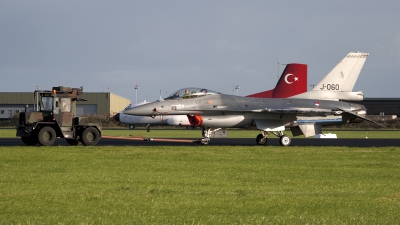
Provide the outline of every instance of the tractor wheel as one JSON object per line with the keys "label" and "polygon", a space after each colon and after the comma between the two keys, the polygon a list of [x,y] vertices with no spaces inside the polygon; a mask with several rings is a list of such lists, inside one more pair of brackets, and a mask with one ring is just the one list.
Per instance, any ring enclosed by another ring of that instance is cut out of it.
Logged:
{"label": "tractor wheel", "polygon": [[56,138],[56,134],[55,130],[52,127],[46,126],[42,128],[41,128],[38,134],[38,141],[40,145],[45,146],[50,146],[55,143]]}
{"label": "tractor wheel", "polygon": [[32,135],[28,137],[21,137],[22,142],[27,145],[30,146],[36,145],[38,142],[37,136],[36,135]]}
{"label": "tractor wheel", "polygon": [[82,141],[84,145],[88,145],[92,146],[97,145],[100,139],[100,134],[98,130],[96,128],[92,127],[89,127],[85,129],[82,134]]}

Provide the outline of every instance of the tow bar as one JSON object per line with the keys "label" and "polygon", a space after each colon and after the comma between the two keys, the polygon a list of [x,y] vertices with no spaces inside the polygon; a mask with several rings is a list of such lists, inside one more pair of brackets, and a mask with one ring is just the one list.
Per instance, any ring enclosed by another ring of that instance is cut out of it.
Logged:
{"label": "tow bar", "polygon": [[175,139],[157,138],[148,138],[141,136],[128,137],[114,136],[102,136],[102,138],[109,139],[123,140],[142,141],[146,141],[163,142],[167,142],[186,143],[201,143],[201,139],[192,140],[182,139]]}

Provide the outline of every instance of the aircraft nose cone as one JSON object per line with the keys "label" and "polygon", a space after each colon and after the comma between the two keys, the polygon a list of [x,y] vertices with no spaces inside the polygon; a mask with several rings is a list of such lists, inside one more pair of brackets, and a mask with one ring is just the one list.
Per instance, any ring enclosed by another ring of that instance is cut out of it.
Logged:
{"label": "aircraft nose cone", "polygon": [[113,119],[118,122],[120,122],[120,113],[117,113],[117,114],[113,116]]}

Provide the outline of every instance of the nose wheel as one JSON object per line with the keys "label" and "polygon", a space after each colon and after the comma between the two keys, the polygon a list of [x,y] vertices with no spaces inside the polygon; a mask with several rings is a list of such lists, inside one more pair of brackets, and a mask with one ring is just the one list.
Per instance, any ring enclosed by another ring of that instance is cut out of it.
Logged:
{"label": "nose wheel", "polygon": [[202,138],[201,140],[201,144],[204,145],[208,145],[208,144],[210,140],[209,138]]}

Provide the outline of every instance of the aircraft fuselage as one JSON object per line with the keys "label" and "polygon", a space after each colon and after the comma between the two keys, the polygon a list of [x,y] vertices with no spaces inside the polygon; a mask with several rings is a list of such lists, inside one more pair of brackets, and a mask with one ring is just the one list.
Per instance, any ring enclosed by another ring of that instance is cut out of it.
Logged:
{"label": "aircraft fuselage", "polygon": [[125,114],[149,116],[168,115],[188,115],[191,122],[190,116],[198,116],[192,119],[198,122],[196,126],[224,127],[248,127],[252,125],[255,120],[273,120],[282,121],[283,124],[292,123],[299,117],[306,118],[317,121],[321,121],[321,117],[331,121],[335,120],[338,124],[343,122],[337,118],[341,117],[341,111],[365,112],[365,107],[362,105],[339,101],[331,101],[303,99],[267,99],[251,98],[220,94],[212,95],[194,98],[181,99],[171,99],[163,101],[158,101],[134,108],[126,111]]}

